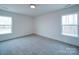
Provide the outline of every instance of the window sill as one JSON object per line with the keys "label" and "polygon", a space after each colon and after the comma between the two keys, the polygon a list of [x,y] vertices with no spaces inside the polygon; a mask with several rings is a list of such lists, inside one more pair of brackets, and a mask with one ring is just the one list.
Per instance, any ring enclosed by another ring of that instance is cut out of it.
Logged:
{"label": "window sill", "polygon": [[0,34],[0,36],[4,35],[8,35],[13,33],[2,33],[4,34]]}
{"label": "window sill", "polygon": [[62,33],[62,35],[70,37],[78,38],[78,35],[74,35],[70,34]]}

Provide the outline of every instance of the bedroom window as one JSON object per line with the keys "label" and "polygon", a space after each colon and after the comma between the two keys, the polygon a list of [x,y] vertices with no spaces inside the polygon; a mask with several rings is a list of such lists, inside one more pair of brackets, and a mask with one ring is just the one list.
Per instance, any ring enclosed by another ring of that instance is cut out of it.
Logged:
{"label": "bedroom window", "polygon": [[12,33],[12,17],[10,17],[0,16],[0,34],[5,34]]}
{"label": "bedroom window", "polygon": [[64,35],[76,37],[78,36],[78,28],[77,17],[78,19],[77,14],[72,14],[68,15],[62,16],[62,34]]}

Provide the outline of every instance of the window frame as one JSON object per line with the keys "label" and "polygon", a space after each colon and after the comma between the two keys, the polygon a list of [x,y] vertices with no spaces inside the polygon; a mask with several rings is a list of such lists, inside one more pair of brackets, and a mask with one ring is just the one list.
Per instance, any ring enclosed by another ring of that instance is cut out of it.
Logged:
{"label": "window frame", "polygon": [[[78,37],[78,31],[79,33],[78,28],[78,14],[76,13],[72,13],[74,14],[69,14],[63,15],[61,16],[61,20],[62,32],[61,34],[66,36],[77,37]],[[62,19],[63,21],[62,17],[65,16],[74,15],[77,14],[77,24],[73,25],[75,24],[71,25],[73,24],[63,24]],[[71,34],[63,32],[63,27],[65,26],[76,26],[77,28],[76,32],[77,30],[77,34]]]}
{"label": "window frame", "polygon": [[[11,34],[13,32],[12,29],[12,18],[13,17],[9,16],[0,15],[0,17],[4,17],[11,18],[11,24],[9,25],[5,24],[7,25],[2,25],[2,28],[4,26],[10,26],[10,32],[0,33],[0,35]],[[0,25],[1,27],[1,23]],[[9,27],[7,27],[7,28],[8,28]]]}

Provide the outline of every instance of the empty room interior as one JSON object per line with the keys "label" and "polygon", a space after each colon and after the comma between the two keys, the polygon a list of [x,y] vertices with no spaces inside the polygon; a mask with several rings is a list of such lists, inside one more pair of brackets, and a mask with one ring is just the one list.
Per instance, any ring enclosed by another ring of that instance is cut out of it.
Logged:
{"label": "empty room interior", "polygon": [[79,53],[79,5],[77,4],[0,4],[0,55],[78,55]]}

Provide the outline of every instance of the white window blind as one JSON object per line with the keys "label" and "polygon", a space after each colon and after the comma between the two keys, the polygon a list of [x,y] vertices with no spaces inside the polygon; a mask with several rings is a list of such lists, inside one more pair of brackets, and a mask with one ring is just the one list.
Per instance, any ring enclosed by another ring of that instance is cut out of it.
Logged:
{"label": "white window blind", "polygon": [[0,34],[3,34],[12,33],[12,17],[10,17],[0,16]]}
{"label": "white window blind", "polygon": [[77,14],[70,14],[72,15],[68,15],[62,16],[62,34],[64,35],[77,37],[78,35],[78,28],[77,17],[78,19]]}

